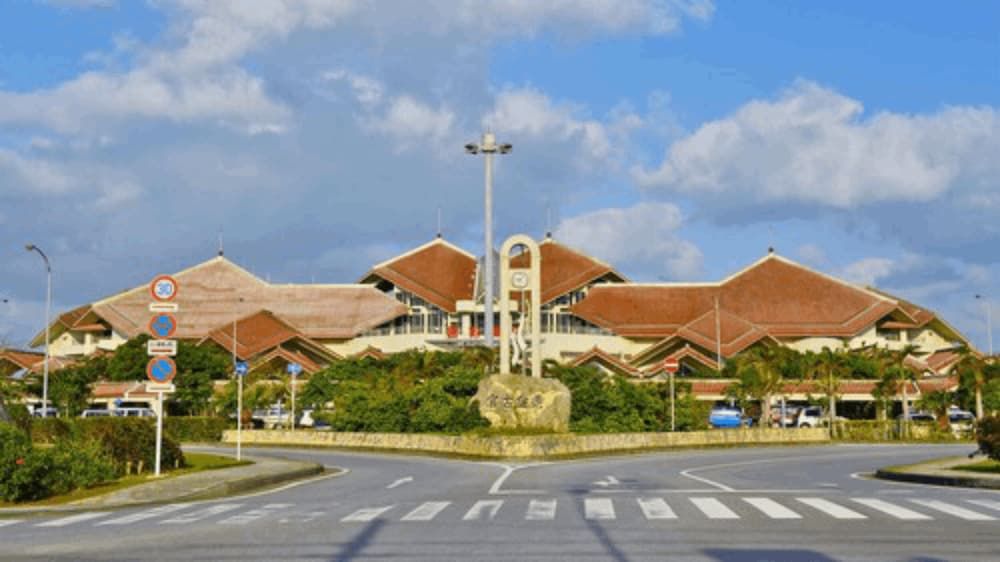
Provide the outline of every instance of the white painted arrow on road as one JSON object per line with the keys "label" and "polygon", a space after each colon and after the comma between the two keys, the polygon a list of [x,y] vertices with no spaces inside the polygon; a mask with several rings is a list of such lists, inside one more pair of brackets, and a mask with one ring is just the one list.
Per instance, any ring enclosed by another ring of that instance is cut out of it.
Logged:
{"label": "white painted arrow on road", "polygon": [[608,475],[605,480],[601,480],[593,482],[592,484],[597,486],[604,487],[612,486],[621,484],[617,478],[612,475]]}
{"label": "white painted arrow on road", "polygon": [[406,476],[408,477],[401,478],[388,485],[386,488],[389,489],[393,489],[406,483],[411,482],[415,479],[411,476]]}

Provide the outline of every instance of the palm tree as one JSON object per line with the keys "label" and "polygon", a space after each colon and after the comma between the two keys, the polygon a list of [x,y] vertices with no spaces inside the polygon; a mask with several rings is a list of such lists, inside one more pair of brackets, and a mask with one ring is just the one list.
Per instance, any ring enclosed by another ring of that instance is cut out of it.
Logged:
{"label": "palm tree", "polygon": [[773,349],[768,347],[757,347],[738,358],[737,373],[739,379],[738,390],[761,401],[761,421],[772,427],[770,412],[773,395],[781,389],[782,381],[779,369],[778,357]]}
{"label": "palm tree", "polygon": [[945,391],[938,390],[925,395],[919,400],[917,404],[920,409],[934,413],[936,419],[940,428],[944,430],[949,430],[949,409],[953,402],[954,397],[952,393]]}
{"label": "palm tree", "polygon": [[983,389],[996,375],[996,370],[987,368],[985,361],[968,347],[964,347],[959,351],[961,358],[954,369],[958,374],[960,385],[964,388],[973,392],[975,399],[976,419],[982,419],[984,415],[983,398]]}
{"label": "palm tree", "polygon": [[836,400],[842,375],[846,371],[843,352],[839,350],[835,351],[825,346],[822,351],[815,356],[815,371],[810,375],[816,378],[816,382],[828,400],[828,421],[831,432],[833,431],[836,414]]}

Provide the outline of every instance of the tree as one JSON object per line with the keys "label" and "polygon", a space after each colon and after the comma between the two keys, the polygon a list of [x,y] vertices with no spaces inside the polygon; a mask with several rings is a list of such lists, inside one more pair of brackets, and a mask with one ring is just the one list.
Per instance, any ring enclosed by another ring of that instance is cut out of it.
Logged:
{"label": "tree", "polygon": [[772,424],[770,412],[773,395],[781,389],[783,381],[779,371],[779,355],[773,348],[760,346],[753,349],[737,357],[735,368],[738,380],[733,392],[761,401],[761,424],[766,423],[769,428]]}
{"label": "tree", "polygon": [[841,379],[846,370],[843,351],[839,350],[835,351],[825,347],[815,357],[815,370],[813,375],[819,387],[828,400],[828,411],[827,411],[829,427],[833,430],[836,417],[836,401]]}
{"label": "tree", "polygon": [[49,396],[53,404],[63,416],[73,417],[78,415],[88,406],[92,393],[91,385],[101,378],[107,367],[107,358],[100,356],[90,356],[75,364],[56,371],[50,379],[49,390]]}
{"label": "tree", "polygon": [[960,350],[961,358],[954,368],[958,376],[960,387],[964,390],[969,391],[974,395],[976,418],[981,420],[984,415],[983,390],[997,374],[997,369],[993,368],[988,369],[985,361],[968,347],[964,347]]}
{"label": "tree", "polygon": [[147,352],[147,343],[151,338],[146,334],[141,334],[118,347],[107,363],[107,370],[102,376],[112,381],[140,381],[147,379],[146,369],[149,359]]}
{"label": "tree", "polygon": [[231,369],[231,359],[222,350],[214,346],[199,346],[187,341],[180,341],[176,358],[178,373],[174,380],[177,389],[169,401],[173,412],[182,415],[207,415],[214,391],[213,381],[227,378]]}
{"label": "tree", "polygon": [[922,410],[930,412],[934,414],[940,428],[947,431],[949,428],[949,409],[953,403],[954,399],[954,395],[946,391],[938,390],[926,394],[917,402],[917,406]]}

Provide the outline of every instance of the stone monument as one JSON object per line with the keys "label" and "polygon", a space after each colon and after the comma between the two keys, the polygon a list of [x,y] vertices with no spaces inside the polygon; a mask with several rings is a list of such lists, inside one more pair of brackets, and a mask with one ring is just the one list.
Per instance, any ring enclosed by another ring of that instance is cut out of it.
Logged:
{"label": "stone monument", "polygon": [[[473,400],[478,401],[480,412],[495,427],[542,429],[557,432],[568,432],[571,403],[570,391],[559,380],[542,378],[541,327],[541,253],[538,244],[527,235],[515,235],[505,240],[500,253],[500,373],[483,379]],[[511,251],[522,246],[530,255],[529,268],[511,268]],[[516,347],[516,357],[526,366],[530,359],[530,376],[511,374],[511,345],[513,341]],[[519,325],[515,334],[511,314],[511,295],[514,291],[520,294],[522,303],[528,303],[519,311]],[[525,330],[530,331],[530,338],[525,338]]]}

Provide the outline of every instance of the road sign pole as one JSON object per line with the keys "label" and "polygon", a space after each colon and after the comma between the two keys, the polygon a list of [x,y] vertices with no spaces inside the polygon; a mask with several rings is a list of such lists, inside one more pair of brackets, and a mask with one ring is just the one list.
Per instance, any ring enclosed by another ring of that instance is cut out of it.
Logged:
{"label": "road sign pole", "polygon": [[295,374],[292,374],[291,381],[291,406],[290,427],[293,432],[295,428],[295,417],[296,395],[296,382],[297,378]]}
{"label": "road sign pole", "polygon": [[241,417],[243,406],[242,408],[243,396],[243,377],[238,375],[238,386],[237,393],[238,391],[237,418],[237,429],[236,452],[236,459],[241,461],[241,439],[242,421]]}
{"label": "road sign pole", "polygon": [[670,383],[671,405],[671,432],[675,432],[675,375],[672,370],[670,373]]}
{"label": "road sign pole", "polygon": [[156,438],[155,467],[155,476],[159,477],[161,473],[161,462],[162,440],[163,414],[164,405],[163,400],[163,392],[158,392],[158,410],[157,415]]}

